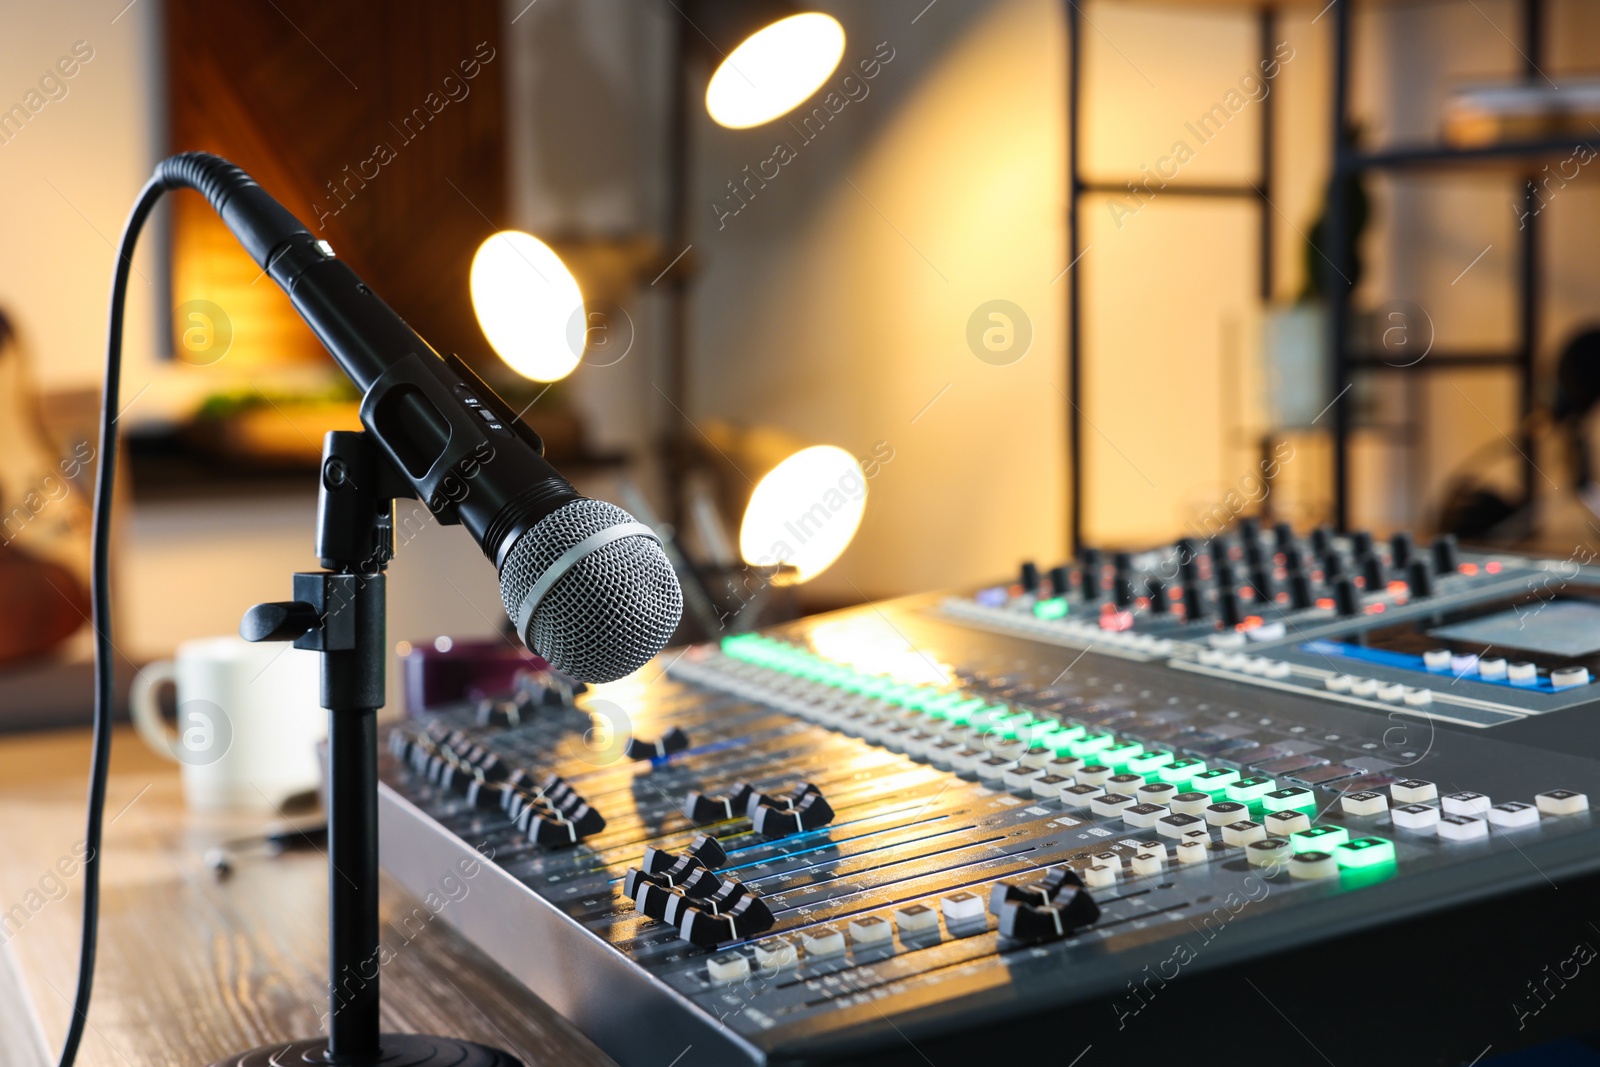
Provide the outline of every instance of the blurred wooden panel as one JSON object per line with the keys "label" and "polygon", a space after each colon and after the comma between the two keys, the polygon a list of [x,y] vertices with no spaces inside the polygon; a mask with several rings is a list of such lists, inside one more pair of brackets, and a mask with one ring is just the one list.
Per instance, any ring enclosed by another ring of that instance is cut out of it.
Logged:
{"label": "blurred wooden panel", "polygon": [[[169,0],[165,6],[171,149],[212,151],[238,163],[323,238],[435,347],[470,359],[487,350],[473,318],[467,284],[471,258],[480,241],[502,223],[506,200],[503,139],[503,57],[498,4],[428,4],[419,0],[350,4],[294,0],[250,0],[235,4]],[[221,307],[233,324],[230,366],[276,365],[326,359],[312,335],[198,195],[176,197],[173,212],[173,305],[204,298]],[[176,335],[173,349],[184,359],[186,349]]]}

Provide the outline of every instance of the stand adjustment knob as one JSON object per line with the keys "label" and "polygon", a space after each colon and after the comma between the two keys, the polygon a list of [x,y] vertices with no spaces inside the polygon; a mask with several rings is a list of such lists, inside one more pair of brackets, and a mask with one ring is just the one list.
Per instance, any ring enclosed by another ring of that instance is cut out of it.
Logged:
{"label": "stand adjustment knob", "polygon": [[240,636],[248,642],[292,641],[321,626],[321,618],[314,606],[302,601],[260,603],[253,606],[244,614],[239,630]]}

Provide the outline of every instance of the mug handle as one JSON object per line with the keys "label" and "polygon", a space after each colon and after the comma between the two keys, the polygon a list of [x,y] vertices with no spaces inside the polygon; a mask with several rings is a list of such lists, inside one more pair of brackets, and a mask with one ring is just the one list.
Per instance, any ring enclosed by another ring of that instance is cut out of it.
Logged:
{"label": "mug handle", "polygon": [[177,741],[177,733],[164,721],[156,694],[158,687],[165,683],[176,683],[175,661],[161,660],[149,663],[137,673],[130,686],[129,703],[132,720],[140,736],[152,751],[168,760],[177,761],[174,747]]}

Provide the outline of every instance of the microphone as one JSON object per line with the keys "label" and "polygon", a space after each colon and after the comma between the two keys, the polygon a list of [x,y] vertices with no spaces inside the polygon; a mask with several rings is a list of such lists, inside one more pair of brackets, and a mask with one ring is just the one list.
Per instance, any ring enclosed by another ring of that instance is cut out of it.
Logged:
{"label": "microphone", "polygon": [[678,626],[683,606],[681,588],[656,533],[619,507],[581,496],[544,458],[543,441],[456,356],[441,357],[294,216],[237,166],[215,155],[195,152],[171,157],[158,164],[157,177],[168,187],[200,191],[253,259],[286,292],[295,308],[362,394],[360,421],[441,523],[463,525],[498,571],[504,607],[526,645],[560,671],[586,682],[609,682],[639,669],[664,647]]}

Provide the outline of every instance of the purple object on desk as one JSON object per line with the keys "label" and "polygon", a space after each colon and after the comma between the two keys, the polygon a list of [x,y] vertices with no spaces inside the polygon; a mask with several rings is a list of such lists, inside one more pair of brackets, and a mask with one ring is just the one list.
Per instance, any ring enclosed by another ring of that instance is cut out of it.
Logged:
{"label": "purple object on desk", "polygon": [[550,671],[549,664],[542,658],[505,638],[477,640],[453,640],[447,637],[413,643],[411,650],[401,657],[406,711],[408,716],[417,717],[441,704],[505,693],[514,688],[515,676],[520,671]]}

